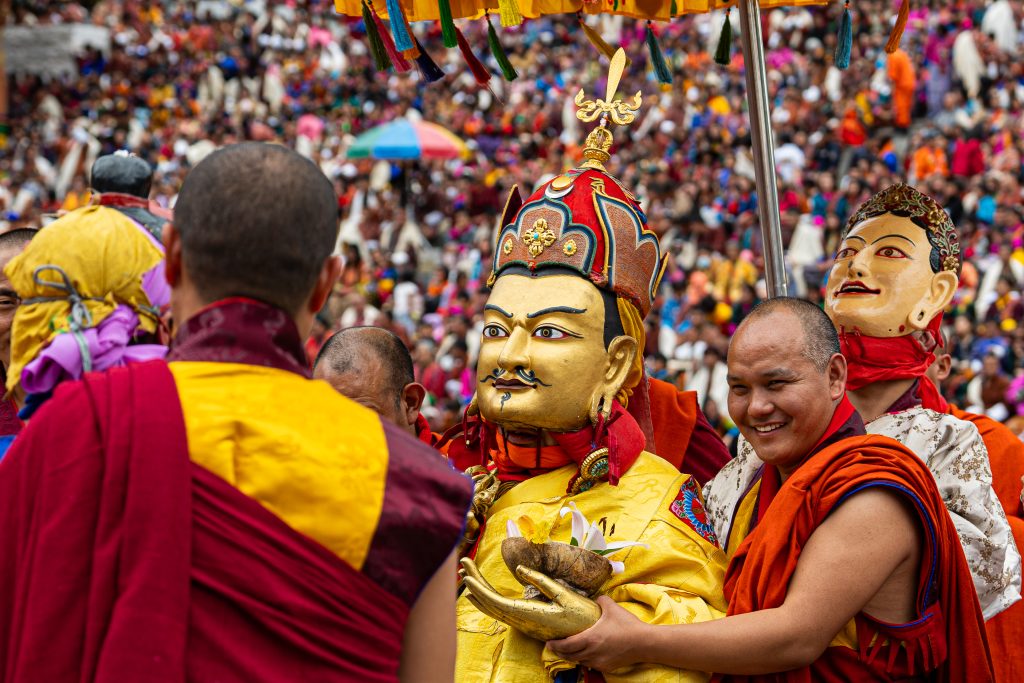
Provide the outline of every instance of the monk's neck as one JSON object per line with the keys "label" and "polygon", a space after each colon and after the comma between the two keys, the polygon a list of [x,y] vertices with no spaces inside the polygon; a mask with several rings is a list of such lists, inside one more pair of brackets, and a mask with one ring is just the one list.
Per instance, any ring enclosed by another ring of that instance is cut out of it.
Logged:
{"label": "monk's neck", "polygon": [[912,378],[908,379],[878,381],[855,390],[847,390],[847,396],[866,424],[881,416],[902,396],[911,388],[916,380]]}

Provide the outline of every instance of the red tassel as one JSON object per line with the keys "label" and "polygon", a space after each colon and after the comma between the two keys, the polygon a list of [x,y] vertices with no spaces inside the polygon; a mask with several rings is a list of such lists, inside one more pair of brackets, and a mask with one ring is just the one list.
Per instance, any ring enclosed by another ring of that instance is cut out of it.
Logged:
{"label": "red tassel", "polygon": [[371,5],[371,9],[370,13],[378,30],[386,51],[391,62],[397,73],[404,73],[410,71],[412,67],[410,63],[397,48],[388,28],[384,25],[383,21],[378,15]]}
{"label": "red tassel", "polygon": [[471,47],[462,32],[456,27],[456,35],[459,48],[477,83],[482,86],[486,86],[491,78],[491,73],[487,68],[477,57],[473,52]]}

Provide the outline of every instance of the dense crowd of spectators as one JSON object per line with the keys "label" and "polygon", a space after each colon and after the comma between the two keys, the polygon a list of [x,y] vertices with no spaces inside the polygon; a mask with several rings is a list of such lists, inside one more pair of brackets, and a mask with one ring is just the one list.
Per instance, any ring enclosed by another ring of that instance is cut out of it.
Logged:
{"label": "dense crowd of spectators", "polygon": [[[575,118],[572,97],[579,87],[602,94],[604,59],[589,45],[573,15],[537,19],[500,32],[500,40],[521,77],[508,84],[496,71],[487,88],[478,86],[458,50],[445,50],[437,25],[416,24],[422,44],[448,75],[428,85],[417,72],[376,73],[360,19],[337,16],[330,2],[101,0],[93,5],[14,0],[10,24],[89,22],[110,28],[111,50],[87,49],[78,55],[78,75],[70,80],[15,74],[9,84],[10,134],[0,155],[0,205],[10,226],[35,225],[88,201],[87,163],[97,155],[127,148],[149,160],[157,171],[152,200],[169,208],[188,168],[217,145],[248,139],[280,141],[317,160],[338,189],[345,270],[308,346],[311,352],[336,328],[364,324],[386,326],[407,340],[431,403],[425,412],[438,430],[454,422],[474,391],[473,371],[497,214],[512,184],[528,190],[577,161],[585,130]],[[851,64],[842,72],[832,61],[841,6],[779,10],[763,13],[783,231],[791,292],[818,301],[841,227],[860,203],[887,184],[906,179],[944,204],[959,228],[967,257],[958,294],[946,321],[955,370],[943,390],[955,402],[1016,424],[1024,421],[1024,204],[1021,200],[1024,142],[1024,62],[1019,36],[1024,11],[1019,1],[915,3],[898,54],[883,51],[897,3],[886,0],[856,0]],[[642,22],[617,18],[590,20],[609,42],[623,44],[632,60],[621,91],[643,90],[645,101],[639,121],[618,136],[609,169],[639,196],[671,259],[656,308],[648,319],[647,365],[653,375],[699,391],[708,417],[727,433],[723,360],[730,332],[765,291],[742,58],[737,42],[729,67],[712,62],[724,15],[682,17],[660,28],[659,42],[675,77],[671,86],[659,86],[649,69]],[[419,117],[445,126],[468,142],[471,153],[465,160],[396,162],[345,159],[355,135],[399,116]],[[480,57],[488,55],[484,21],[460,23]]]}

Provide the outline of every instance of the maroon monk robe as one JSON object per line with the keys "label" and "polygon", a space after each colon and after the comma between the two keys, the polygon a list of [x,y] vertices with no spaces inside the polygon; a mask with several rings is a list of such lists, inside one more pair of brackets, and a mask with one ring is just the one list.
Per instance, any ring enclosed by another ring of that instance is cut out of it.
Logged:
{"label": "maroon monk robe", "polygon": [[163,361],[151,361],[65,383],[35,417],[0,464],[0,648],[0,672],[8,682],[76,681],[168,683],[172,681],[396,681],[407,605],[324,548],[297,533],[256,502],[189,460],[182,414],[172,375]]}

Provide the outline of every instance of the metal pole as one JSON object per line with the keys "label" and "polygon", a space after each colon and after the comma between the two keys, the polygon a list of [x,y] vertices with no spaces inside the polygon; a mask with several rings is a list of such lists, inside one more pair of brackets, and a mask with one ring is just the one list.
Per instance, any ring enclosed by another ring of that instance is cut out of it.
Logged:
{"label": "metal pole", "polygon": [[758,210],[763,243],[766,285],[769,297],[787,296],[787,285],[784,261],[778,196],[775,169],[775,163],[764,53],[758,0],[738,0],[741,29],[741,40],[746,77],[747,95],[754,163]]}

